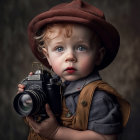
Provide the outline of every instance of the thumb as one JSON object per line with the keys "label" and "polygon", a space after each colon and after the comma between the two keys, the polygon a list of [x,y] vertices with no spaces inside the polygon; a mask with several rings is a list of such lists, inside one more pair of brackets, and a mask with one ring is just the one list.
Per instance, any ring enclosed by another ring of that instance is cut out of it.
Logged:
{"label": "thumb", "polygon": [[49,105],[50,104],[46,104],[45,106],[46,112],[47,113],[49,117],[54,117],[54,115]]}

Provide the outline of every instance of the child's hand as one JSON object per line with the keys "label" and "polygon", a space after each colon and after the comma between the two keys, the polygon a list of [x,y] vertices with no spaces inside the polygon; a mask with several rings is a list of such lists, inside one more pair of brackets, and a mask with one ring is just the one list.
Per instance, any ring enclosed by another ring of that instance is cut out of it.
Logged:
{"label": "child's hand", "polygon": [[27,119],[29,123],[29,124],[35,132],[44,137],[49,138],[53,138],[57,132],[60,127],[55,117],[48,104],[45,105],[45,106],[47,114],[48,114],[49,118],[48,118],[40,123],[36,123],[31,117],[27,117]]}
{"label": "child's hand", "polygon": [[[18,92],[16,93],[19,93],[24,91],[25,85],[21,84],[18,84]],[[29,75],[32,75],[33,73],[34,72],[30,72]]]}
{"label": "child's hand", "polygon": [[18,92],[17,93],[23,92],[25,87],[24,85],[20,84],[18,84]]}

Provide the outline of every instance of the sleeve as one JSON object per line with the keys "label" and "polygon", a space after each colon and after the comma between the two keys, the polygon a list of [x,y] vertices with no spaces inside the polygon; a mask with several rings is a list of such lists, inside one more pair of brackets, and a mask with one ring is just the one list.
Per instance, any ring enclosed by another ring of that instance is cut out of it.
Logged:
{"label": "sleeve", "polygon": [[107,93],[104,91],[95,91],[92,101],[92,102],[89,114],[88,129],[89,130],[95,131],[95,132],[107,135],[116,134],[120,133],[122,130],[122,118],[119,105],[115,96]]}

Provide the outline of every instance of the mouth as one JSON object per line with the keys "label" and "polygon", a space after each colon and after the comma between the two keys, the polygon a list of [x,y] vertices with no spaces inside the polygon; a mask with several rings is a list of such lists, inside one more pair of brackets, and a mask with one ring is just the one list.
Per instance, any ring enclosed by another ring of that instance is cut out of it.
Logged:
{"label": "mouth", "polygon": [[74,73],[76,70],[76,69],[72,67],[68,67],[64,70],[70,74]]}

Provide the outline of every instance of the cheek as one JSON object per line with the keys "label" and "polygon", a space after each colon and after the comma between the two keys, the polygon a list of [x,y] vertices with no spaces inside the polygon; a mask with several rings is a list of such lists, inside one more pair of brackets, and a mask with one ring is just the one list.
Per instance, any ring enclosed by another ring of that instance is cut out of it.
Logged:
{"label": "cheek", "polygon": [[80,65],[81,69],[84,73],[86,73],[93,70],[95,63],[94,61],[96,61],[92,58],[94,57],[86,57],[81,61]]}
{"label": "cheek", "polygon": [[60,75],[61,69],[61,64],[56,58],[55,62],[54,59],[51,61],[51,65],[54,72],[58,75]]}

